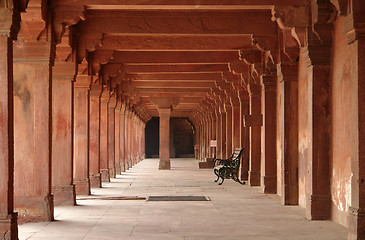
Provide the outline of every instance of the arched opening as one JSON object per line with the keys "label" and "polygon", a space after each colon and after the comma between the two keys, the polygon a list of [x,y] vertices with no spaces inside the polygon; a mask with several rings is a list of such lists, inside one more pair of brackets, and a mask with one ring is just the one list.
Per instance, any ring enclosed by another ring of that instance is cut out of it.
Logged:
{"label": "arched opening", "polygon": [[[170,118],[170,158],[194,158],[194,128],[190,121],[186,118]],[[146,158],[159,158],[159,117],[153,117],[147,122],[145,130],[145,134]]]}

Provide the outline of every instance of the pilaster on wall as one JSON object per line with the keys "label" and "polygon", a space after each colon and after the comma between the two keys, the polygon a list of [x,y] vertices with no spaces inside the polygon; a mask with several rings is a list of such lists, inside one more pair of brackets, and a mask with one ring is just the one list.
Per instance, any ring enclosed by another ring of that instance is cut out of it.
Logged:
{"label": "pilaster on wall", "polygon": [[13,199],[14,200],[14,156],[13,141],[14,141],[13,124],[13,45],[12,41],[18,32],[18,28],[20,23],[19,14],[13,6],[4,9],[0,8],[0,15],[4,16],[4,22],[6,26],[0,26],[0,52],[2,53],[0,56],[0,83],[2,87],[0,89],[0,119],[2,119],[2,126],[0,129],[0,149],[3,149],[0,153],[0,182],[5,183],[0,185],[0,236],[4,236],[4,239],[14,240],[18,240],[17,214],[14,211]]}
{"label": "pilaster on wall", "polygon": [[102,89],[102,85],[91,85],[90,91],[90,95],[89,102],[90,100],[89,113],[90,122],[89,125],[89,173],[90,183],[91,187],[95,187],[100,188],[101,186],[100,162],[100,100]]}
{"label": "pilaster on wall", "polygon": [[358,104],[358,149],[355,149],[355,152],[358,152],[358,158],[353,156],[351,163],[352,176],[351,183],[351,203],[349,211],[349,225],[348,240],[365,239],[365,180],[365,101],[364,103],[365,95],[365,69],[364,65],[365,61],[365,33],[364,29],[365,23],[365,7],[362,1],[358,0],[352,0],[353,8],[353,12],[346,16],[346,32],[349,45],[357,50],[357,71],[355,74],[357,78],[358,84],[357,88],[358,92],[357,100]]}
{"label": "pilaster on wall", "polygon": [[51,194],[51,146],[52,131],[51,122],[51,101],[52,77],[51,67],[53,63],[54,49],[52,30],[50,26],[45,26],[42,16],[40,7],[32,6],[26,13],[22,14],[22,28],[18,36],[18,40],[14,45],[14,157],[15,161],[14,180],[14,202],[15,208],[19,213],[19,219],[22,221],[51,221],[53,218],[53,197]]}
{"label": "pilaster on wall", "polygon": [[74,84],[74,183],[76,187],[76,195],[89,195],[90,193],[89,163],[89,101],[90,79],[89,75],[78,75]]}

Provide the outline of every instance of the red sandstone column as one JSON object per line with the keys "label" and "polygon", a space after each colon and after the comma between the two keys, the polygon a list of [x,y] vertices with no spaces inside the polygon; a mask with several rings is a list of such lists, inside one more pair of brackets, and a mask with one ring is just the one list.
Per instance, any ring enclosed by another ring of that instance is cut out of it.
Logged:
{"label": "red sandstone column", "polygon": [[121,106],[121,102],[119,99],[115,108],[115,170],[116,174],[121,174],[121,164],[120,151],[120,118]]}
{"label": "red sandstone column", "polygon": [[[15,161],[14,180],[14,201],[15,209],[19,214],[20,221],[49,221],[53,220],[53,197],[51,193],[52,186],[51,181],[51,145],[52,131],[51,123],[52,119],[51,110],[51,77],[52,47],[53,43],[46,41],[37,41],[34,35],[34,41],[23,41],[20,36],[14,46],[14,157]],[[33,8],[26,11],[32,16],[24,16],[23,20],[27,20],[40,17],[42,11],[38,8]],[[29,27],[25,21],[22,26],[25,28]],[[44,23],[41,19],[38,23],[44,26]],[[48,36],[51,42],[52,37]]]}
{"label": "red sandstone column", "polygon": [[225,134],[226,142],[226,158],[230,157],[232,153],[233,145],[232,138],[233,140],[232,134],[233,130],[233,112],[232,105],[231,105],[228,100],[225,105],[226,111],[226,130]]}
{"label": "red sandstone column", "polygon": [[353,175],[351,181],[351,203],[349,211],[349,225],[348,240],[365,239],[365,180],[365,122],[365,70],[364,66],[365,60],[365,34],[363,26],[365,21],[364,16],[364,5],[362,1],[358,0],[353,3],[354,4],[353,8],[355,12],[347,17],[349,22],[354,21],[354,26],[347,30],[348,43],[357,50],[357,58],[358,72],[356,73],[358,80],[358,115],[358,150],[354,145],[355,151],[359,152],[358,158],[352,158],[351,167]]}
{"label": "red sandstone column", "polygon": [[[4,236],[4,239],[14,240],[18,240],[17,217],[17,213],[14,212],[14,178],[13,174],[14,170],[14,155],[13,142],[14,140],[13,123],[13,44],[10,35],[10,29],[0,29],[3,34],[0,34],[0,86],[0,118],[2,122],[0,129],[0,182],[4,184],[0,184],[0,236]],[[4,16],[8,15],[8,21],[12,21],[13,10],[6,9],[4,10],[0,9],[0,13]]]}
{"label": "red sandstone column", "polygon": [[97,188],[101,188],[100,164],[100,98],[102,90],[102,85],[92,85],[90,91],[90,105],[89,116],[90,120],[89,125],[89,173],[90,183],[91,187]]}
{"label": "red sandstone column", "polygon": [[[221,143],[222,154],[222,158],[226,158],[227,157],[226,148],[226,118],[227,114],[224,109],[221,115],[221,134],[222,138]],[[230,154],[229,152],[228,154]]]}
{"label": "red sandstone column", "polygon": [[126,170],[126,166],[125,149],[125,105],[126,104],[122,103],[120,113],[120,141],[119,139],[120,147],[120,166],[121,172],[124,172]]}
{"label": "red sandstone column", "polygon": [[131,145],[132,139],[132,125],[131,120],[132,122],[131,116],[132,118],[132,113],[130,109],[128,109],[127,114],[127,129],[128,127],[127,136],[127,150],[128,168],[134,167],[133,166],[132,157],[132,143]]}
{"label": "red sandstone column", "polygon": [[245,121],[246,127],[250,127],[250,152],[249,157],[250,163],[249,168],[249,177],[248,181],[251,186],[260,186],[260,173],[261,151],[261,128],[262,124],[261,105],[261,86],[258,84],[252,84],[252,83],[248,85],[248,89],[250,98],[250,115],[245,116]]}
{"label": "red sandstone column", "polygon": [[112,179],[116,177],[115,168],[115,113],[116,101],[116,97],[115,95],[110,98],[108,106],[108,165],[109,175]]}
{"label": "red sandstone column", "polygon": [[76,81],[74,84],[74,183],[76,187],[76,195],[90,195],[89,163],[89,98],[89,75],[80,75],[76,77]]}
{"label": "red sandstone column", "polygon": [[222,133],[221,129],[222,121],[221,113],[219,111],[217,115],[216,126],[216,134],[217,144],[216,153],[216,157],[221,159],[222,157]]}
{"label": "red sandstone column", "polygon": [[262,149],[261,160],[261,188],[264,193],[276,193],[277,175],[276,141],[276,100],[277,76],[268,76],[264,75],[261,79],[262,83],[262,110],[264,122],[261,128],[261,145]]}
{"label": "red sandstone column", "polygon": [[169,142],[170,120],[171,110],[170,108],[168,109],[158,109],[159,113],[160,121],[160,142],[159,149],[160,147],[159,154],[160,160],[159,165],[159,169],[170,169],[169,146]]}
{"label": "red sandstone column", "polygon": [[[283,173],[281,177],[281,202],[285,205],[298,205],[299,191],[298,186],[298,63],[281,63],[280,70],[282,74],[282,79],[278,87],[278,91],[282,91],[283,97],[282,103],[284,112],[279,114],[284,115],[283,121],[284,129],[284,140],[283,144],[284,152],[284,156],[281,163]],[[278,122],[277,124],[283,124]]]}
{"label": "red sandstone column", "polygon": [[75,186],[73,183],[73,104],[74,100],[73,91],[73,84],[75,72],[75,63],[69,63],[57,61],[53,69],[52,86],[52,169],[52,192],[54,196],[54,205],[76,205],[76,200]]}
{"label": "red sandstone column", "polygon": [[240,146],[244,148],[243,157],[242,155],[241,162],[241,180],[248,180],[249,162],[250,145],[249,142],[249,127],[246,127],[244,123],[244,116],[249,115],[249,99],[248,92],[245,90],[241,90],[239,91],[240,101],[240,112],[241,120],[240,118],[241,129],[241,133]]}
{"label": "red sandstone column", "polygon": [[124,158],[125,164],[125,170],[127,170],[131,167],[129,161],[129,150],[130,152],[129,145],[129,136],[130,132],[129,123],[129,109],[126,108],[125,113],[125,128],[124,147],[125,154]]}
{"label": "red sandstone column", "polygon": [[110,92],[108,90],[104,89],[101,96],[100,111],[100,165],[101,181],[104,182],[110,182],[109,168],[108,161],[108,104],[110,96]]}
{"label": "red sandstone column", "polygon": [[[238,147],[241,147],[241,142],[240,144],[241,136],[241,113],[240,105],[239,105],[233,104],[232,107],[232,130],[232,153],[234,149]],[[239,102],[237,103],[239,104]]]}

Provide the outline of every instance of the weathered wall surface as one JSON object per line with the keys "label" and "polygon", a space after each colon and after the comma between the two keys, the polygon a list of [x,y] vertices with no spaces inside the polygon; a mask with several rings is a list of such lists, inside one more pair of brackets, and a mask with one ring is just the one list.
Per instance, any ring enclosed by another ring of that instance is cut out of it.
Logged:
{"label": "weathered wall surface", "polygon": [[34,148],[33,144],[34,134],[34,123],[32,122],[34,118],[34,84],[33,79],[35,79],[35,68],[31,65],[27,66],[26,64],[14,64],[14,143],[14,159],[15,163],[14,182],[14,192],[15,196],[34,196],[35,186],[28,183],[34,183],[36,179],[32,179],[36,170],[34,164]]}
{"label": "weathered wall surface", "polygon": [[298,166],[299,188],[299,204],[302,208],[306,206],[306,179],[312,177],[307,174],[308,172],[309,160],[312,159],[312,92],[312,69],[308,67],[305,61],[303,52],[301,51],[299,61],[298,91],[298,140],[299,149]]}
{"label": "weathered wall surface", "polygon": [[332,90],[332,149],[331,153],[332,157],[331,185],[332,205],[332,219],[337,222],[346,226],[348,225],[347,218],[347,213],[351,200],[351,159],[355,154],[352,149],[356,142],[356,136],[353,134],[356,133],[356,114],[357,84],[355,75],[356,57],[356,52],[351,49],[347,42],[343,27],[344,21],[343,17],[339,17],[335,23],[333,47]]}

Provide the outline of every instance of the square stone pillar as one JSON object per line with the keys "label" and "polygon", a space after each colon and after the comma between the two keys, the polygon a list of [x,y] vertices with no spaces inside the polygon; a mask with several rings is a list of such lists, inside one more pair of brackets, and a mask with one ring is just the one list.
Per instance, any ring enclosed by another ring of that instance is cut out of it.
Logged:
{"label": "square stone pillar", "polygon": [[108,106],[108,166],[109,174],[110,178],[114,178],[116,177],[115,166],[115,113],[116,101],[116,97],[115,95],[110,98]]}
{"label": "square stone pillar", "polygon": [[121,174],[121,168],[120,145],[120,121],[121,103],[119,99],[115,108],[115,155],[115,166],[114,166],[116,175],[117,174]]}
{"label": "square stone pillar", "polygon": [[[14,240],[18,240],[17,215],[14,211],[14,207],[13,203],[14,199],[14,178],[13,174],[14,170],[14,155],[13,142],[14,140],[13,115],[13,44],[11,38],[7,35],[0,35],[0,86],[0,119],[2,120],[2,124],[0,128],[0,153],[0,182],[4,183],[0,185],[0,236],[4,236],[4,239]],[[8,12],[10,18],[12,13],[9,9]],[[0,14],[4,14],[1,10]],[[10,35],[10,28],[9,30],[8,29]]]}
{"label": "square stone pillar", "polygon": [[264,193],[276,193],[277,189],[277,174],[276,141],[276,103],[277,75],[271,75],[269,76],[265,75],[261,77],[262,85],[262,111],[264,122],[263,120],[263,125],[261,128],[261,149],[262,147],[261,156],[261,188]]}
{"label": "square stone pillar", "polygon": [[108,117],[109,119],[108,110],[108,105],[110,97],[110,93],[108,90],[104,89],[101,96],[100,111],[100,167],[101,181],[104,182],[110,182],[109,168],[108,157],[109,154],[108,149]]}
{"label": "square stone pillar", "polygon": [[220,113],[217,115],[216,128],[216,135],[217,143],[216,154],[217,156],[215,157],[222,159],[222,126],[222,116]]}
{"label": "square stone pillar", "polygon": [[169,144],[170,138],[169,139],[170,127],[170,121],[171,109],[169,108],[167,109],[158,109],[159,113],[160,121],[160,132],[159,159],[160,157],[159,165],[159,169],[162,170],[166,170],[171,168],[170,165],[170,160],[169,156],[170,156],[169,148]]}
{"label": "square stone pillar", "polygon": [[100,161],[100,104],[100,100],[102,89],[102,85],[91,85],[89,102],[90,100],[89,113],[89,173],[90,183],[91,187],[98,188],[102,187],[101,186]]}
{"label": "square stone pillar", "polygon": [[124,102],[121,106],[120,115],[120,119],[119,117],[120,123],[120,137],[119,141],[120,145],[119,151],[120,149],[120,166],[121,172],[124,172],[126,170],[126,166],[125,149],[125,106]]}
{"label": "square stone pillar", "polygon": [[306,218],[310,220],[323,220],[330,219],[331,211],[331,190],[330,177],[331,173],[330,169],[331,155],[330,157],[331,134],[330,86],[331,72],[330,68],[331,50],[331,45],[327,44],[315,44],[302,49],[303,50],[309,73],[306,80],[309,85],[307,92],[310,97],[308,101],[309,107],[308,115],[310,120],[311,125],[309,130],[311,135],[311,155],[308,159],[307,168],[308,173],[306,177]]}
{"label": "square stone pillar", "polygon": [[75,186],[73,183],[73,120],[73,107],[74,102],[73,89],[73,84],[75,73],[75,63],[67,62],[57,61],[53,67],[52,90],[52,192],[54,196],[54,205],[76,205],[76,199]]}
{"label": "square stone pillar", "polygon": [[232,153],[234,149],[238,147],[243,147],[241,144],[241,131],[242,123],[240,111],[240,106],[238,105],[232,105]]}
{"label": "square stone pillar", "polygon": [[250,115],[245,115],[245,126],[250,128],[249,134],[250,138],[250,147],[249,162],[250,160],[249,169],[249,174],[248,179],[250,186],[260,186],[260,177],[261,155],[261,128],[263,120],[262,121],[261,106],[261,85],[257,84],[250,83],[248,88],[250,99]]}
{"label": "square stone pillar", "polygon": [[125,113],[125,126],[124,130],[125,134],[124,141],[124,156],[125,166],[125,170],[127,170],[131,167],[129,161],[129,150],[130,152],[129,145],[129,136],[130,132],[129,123],[129,109],[126,108]]}
{"label": "square stone pillar", "polygon": [[[53,42],[43,41],[22,41],[20,38],[14,45],[14,155],[15,163],[14,180],[15,209],[19,214],[20,221],[49,221],[53,220],[53,197],[51,194],[52,184],[51,151],[52,128],[51,123],[52,119],[51,108],[52,90],[51,67],[53,46]],[[40,9],[34,8],[27,13],[35,14],[40,13]]]}
{"label": "square stone pillar", "polygon": [[242,91],[240,91],[240,115],[241,133],[240,146],[244,148],[243,155],[241,159],[241,164],[240,168],[241,174],[240,172],[241,180],[248,181],[249,161],[250,146],[249,141],[249,127],[245,127],[244,116],[245,116],[249,114],[249,103],[248,94],[246,90]]}
{"label": "square stone pillar", "polygon": [[90,80],[88,75],[78,75],[74,84],[74,183],[76,187],[76,195],[89,195],[90,193],[89,164],[89,92],[90,88],[89,84]]}
{"label": "square stone pillar", "polygon": [[[227,158],[226,149],[226,126],[227,114],[224,110],[221,115],[221,134],[222,138],[221,143],[221,149],[222,159]],[[230,154],[229,152],[228,154]]]}
{"label": "square stone pillar", "polygon": [[[278,128],[278,133],[283,134],[283,136],[277,136],[280,140],[282,146],[281,149],[282,153],[280,155],[282,156],[281,162],[282,170],[283,174],[281,176],[281,203],[284,205],[298,205],[299,198],[298,171],[298,63],[280,63],[278,72],[281,72],[283,78],[279,80],[278,92],[282,99],[277,104],[282,104],[276,109],[283,112],[278,112],[278,117],[280,114],[281,118],[277,117],[283,122],[277,122]],[[277,154],[278,158],[279,154]]]}

